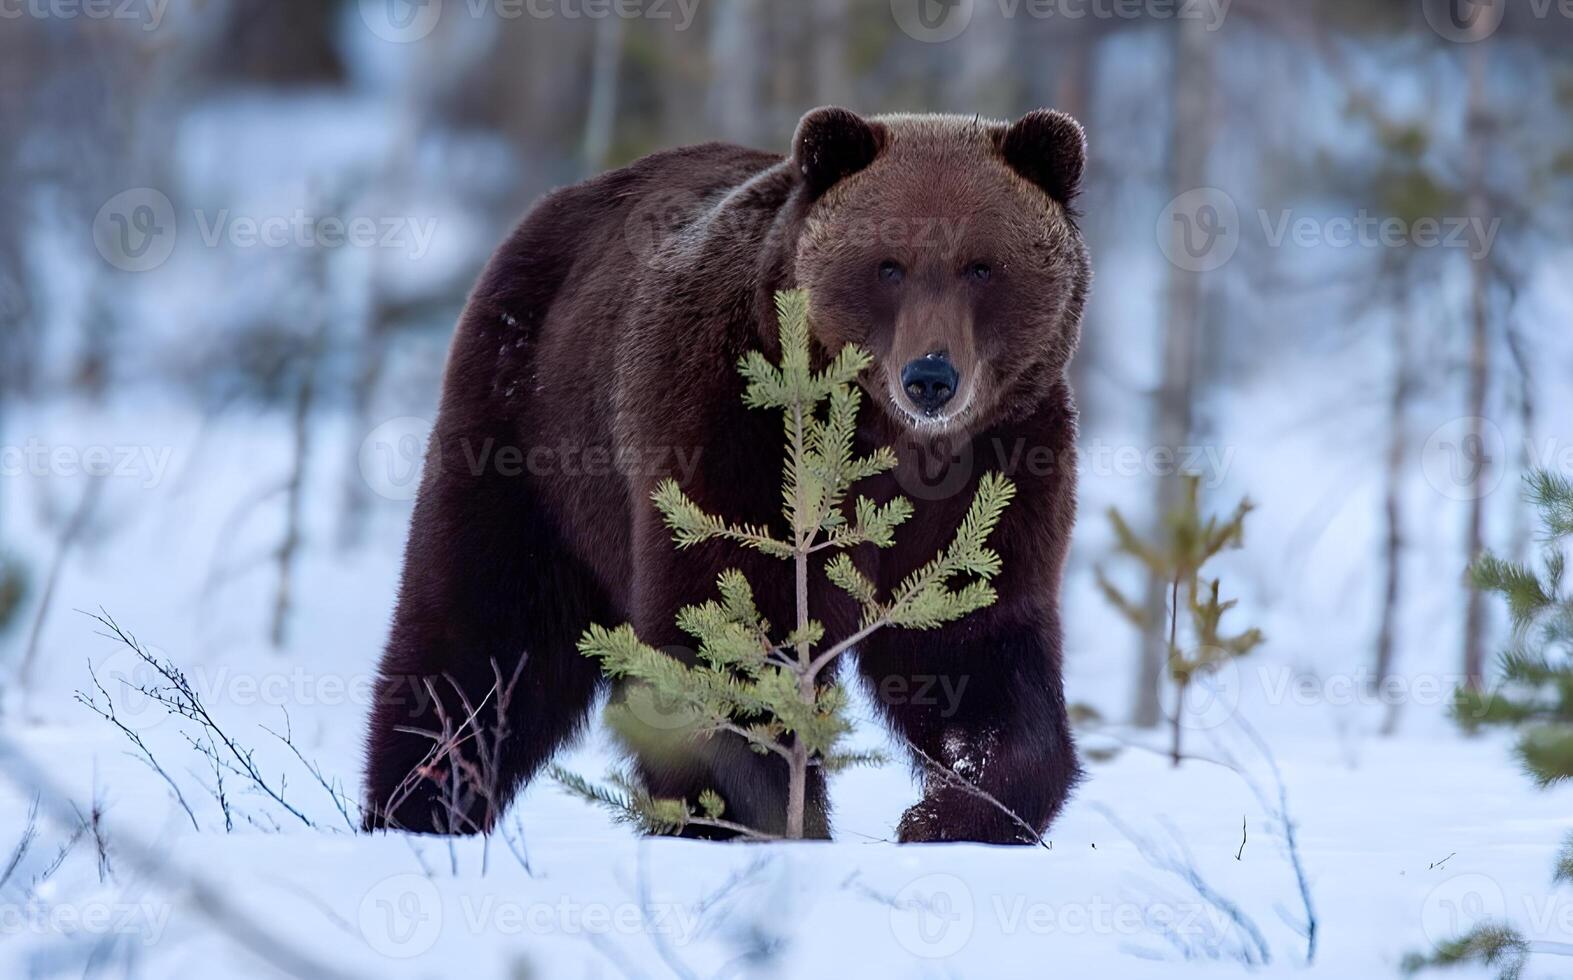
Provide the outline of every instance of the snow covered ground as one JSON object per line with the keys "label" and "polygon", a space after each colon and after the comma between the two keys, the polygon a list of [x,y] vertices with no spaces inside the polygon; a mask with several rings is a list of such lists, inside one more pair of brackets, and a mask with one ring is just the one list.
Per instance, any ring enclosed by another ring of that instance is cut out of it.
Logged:
{"label": "snow covered ground", "polygon": [[[336,508],[362,435],[323,419],[309,476],[306,537],[285,650],[266,642],[275,578],[267,553],[282,531],[282,498],[264,493],[288,471],[288,431],[281,419],[234,414],[208,420],[160,403],[32,408],[7,424],[52,452],[102,446],[126,458],[126,473],[106,480],[93,523],[64,564],[28,691],[9,690],[0,734],[85,812],[99,804],[112,850],[105,868],[92,839],[42,814],[25,849],[31,793],[0,782],[0,862],[22,852],[0,890],[0,976],[330,975],[395,977],[1090,976],[1256,975],[1395,976],[1405,953],[1427,950],[1486,915],[1507,918],[1537,943],[1573,943],[1573,903],[1550,883],[1551,857],[1566,826],[1564,797],[1536,791],[1512,766],[1503,738],[1464,739],[1441,717],[1454,645],[1434,613],[1456,597],[1448,540],[1415,544],[1417,581],[1402,665],[1409,688],[1397,737],[1376,736],[1384,711],[1353,684],[1368,647],[1369,572],[1351,588],[1344,542],[1369,538],[1339,523],[1375,510],[1371,495],[1323,518],[1331,537],[1289,568],[1274,565],[1316,501],[1317,447],[1249,435],[1214,499],[1221,509],[1244,487],[1265,504],[1249,547],[1232,566],[1249,615],[1266,626],[1271,644],[1227,679],[1221,699],[1186,736],[1190,752],[1237,759],[1249,776],[1195,760],[1176,770],[1153,751],[1089,752],[1087,780],[1052,832],[1052,848],[896,847],[892,827],[917,790],[903,765],[853,771],[835,780],[836,840],[826,845],[722,845],[637,838],[544,780],[530,787],[510,814],[504,838],[459,842],[350,834],[329,793],[273,733],[288,730],[300,754],[355,795],[367,690],[388,619],[409,502],[378,497],[364,549],[335,550]],[[1131,641],[1089,588],[1087,570],[1102,548],[1101,506],[1144,494],[1143,481],[1090,473],[1068,602],[1070,697],[1119,718],[1125,707]],[[215,715],[306,819],[226,778],[233,829],[227,833],[209,762],[186,741],[196,730],[125,691],[146,670],[82,612],[102,609],[186,672]],[[32,557],[41,580],[59,523],[86,485],[55,457],[38,472],[7,473],[2,538]],[[119,731],[72,699],[92,687],[88,664],[180,790],[190,816]],[[1263,736],[1278,764],[1316,921],[1314,962],[1307,968],[1306,906],[1283,838],[1275,774],[1238,719]],[[613,760],[598,733],[563,760],[570,769],[599,776]],[[1566,975],[1572,961],[1550,952],[1530,959],[1530,976]],[[140,869],[116,840],[146,843],[156,867]],[[1119,739],[1085,732],[1083,748],[1117,750]],[[882,746],[880,727],[865,720],[858,740]],[[19,648],[31,622],[7,639]]]}

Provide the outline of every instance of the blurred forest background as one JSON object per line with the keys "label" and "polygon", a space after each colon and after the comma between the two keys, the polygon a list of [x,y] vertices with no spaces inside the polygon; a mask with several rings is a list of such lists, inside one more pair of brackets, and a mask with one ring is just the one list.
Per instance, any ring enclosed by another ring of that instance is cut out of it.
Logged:
{"label": "blurred forest background", "polygon": [[[0,18],[0,444],[8,453],[0,480],[1,665],[26,683],[59,576],[110,547],[137,493],[108,494],[26,454],[41,415],[239,417],[279,432],[294,463],[253,473],[250,485],[215,487],[237,514],[269,513],[255,562],[211,573],[264,576],[274,597],[257,626],[279,649],[290,645],[291,571],[301,555],[399,547],[369,515],[408,508],[366,475],[364,441],[388,421],[431,414],[446,343],[471,282],[510,226],[541,192],[661,148],[716,138],[784,151],[798,117],[814,105],[1013,117],[1039,105],[1063,108],[1086,123],[1092,154],[1081,208],[1098,278],[1074,378],[1082,409],[1086,497],[1067,600],[1073,696],[1146,726],[1159,720],[1163,644],[1110,619],[1090,574],[1111,553],[1105,506],[1149,522],[1177,499],[1179,468],[1198,469],[1218,511],[1248,491],[1262,509],[1230,581],[1295,676],[1345,674],[1366,690],[1393,674],[1480,679],[1504,625],[1465,587],[1464,568],[1483,547],[1518,556],[1533,546],[1533,525],[1518,503],[1517,474],[1537,464],[1569,474],[1573,205],[1573,21],[1555,4],[1401,0],[1246,0],[1177,4],[963,0],[536,0],[532,1],[118,0],[96,14],[34,0]],[[370,219],[377,241],[328,246],[323,220]],[[287,242],[257,245],[241,221],[288,224]],[[1392,699],[1378,701],[1372,725],[1399,723]],[[1161,610],[1164,583],[1128,584]]]}

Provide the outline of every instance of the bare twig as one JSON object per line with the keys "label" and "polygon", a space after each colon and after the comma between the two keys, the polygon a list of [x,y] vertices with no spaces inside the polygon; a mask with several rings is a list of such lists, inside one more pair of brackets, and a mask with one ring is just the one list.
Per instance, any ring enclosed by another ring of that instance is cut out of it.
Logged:
{"label": "bare twig", "polygon": [[1145,860],[1152,866],[1181,880],[1202,900],[1225,915],[1236,927],[1246,942],[1241,944],[1240,955],[1247,965],[1268,964],[1271,959],[1271,951],[1260,929],[1252,918],[1236,903],[1210,884],[1200,871],[1183,839],[1172,827],[1167,828],[1179,854],[1160,848],[1149,839],[1137,833],[1109,809],[1095,804],[1095,808],[1134,845]]}
{"label": "bare twig", "polygon": [[1318,922],[1307,874],[1298,844],[1297,827],[1289,808],[1287,789],[1275,756],[1266,741],[1248,721],[1236,714],[1234,718],[1235,723],[1251,742],[1269,766],[1277,789],[1276,805],[1268,804],[1264,795],[1251,779],[1246,779],[1270,816],[1277,821],[1295,877],[1304,912],[1304,920],[1301,926],[1306,942],[1306,965],[1314,964],[1318,938]]}
{"label": "bare twig", "polygon": [[78,818],[93,836],[96,853],[98,878],[101,885],[114,876],[110,859],[108,842],[103,829],[103,819],[105,808],[99,794],[97,776],[95,767],[93,801],[87,817],[83,817],[80,810],[76,810]]}
{"label": "bare twig", "polygon": [[293,741],[291,723],[287,709],[283,709],[286,730],[281,734],[261,725],[264,730],[284,744],[328,794],[352,834],[359,832],[359,822],[350,816],[349,807],[353,806],[359,811],[359,804],[345,794],[340,783],[325,776],[319,764],[307,759]]}
{"label": "bare twig", "polygon": [[[141,874],[176,897],[184,897],[191,911],[248,951],[287,975],[335,978],[347,976],[292,943],[286,937],[259,925],[255,914],[232,905],[225,891],[182,869],[167,855],[123,832],[115,836],[115,849]],[[36,794],[42,812],[57,823],[74,826],[80,823],[76,804],[4,737],[0,734],[0,769],[17,787]]]}
{"label": "bare twig", "polygon": [[102,609],[98,614],[86,614],[110,631],[104,635],[125,645],[162,677],[167,685],[147,685],[140,688],[141,693],[163,706],[168,712],[200,725],[216,749],[220,744],[229,758],[220,760],[231,772],[245,778],[255,787],[306,826],[315,828],[315,823],[283,797],[284,782],[282,776],[277,790],[255,764],[252,750],[244,748],[219,725],[183,672],[172,663],[161,660],[147,651],[136,638],[124,630]]}
{"label": "bare twig", "polygon": [[1016,813],[992,795],[953,769],[934,759],[909,739],[905,743],[946,785],[966,792],[990,804],[1004,814],[1025,831],[1033,842],[1047,850],[1052,850],[1052,845],[1042,837],[1040,833]]}
{"label": "bare twig", "polygon": [[523,869],[530,878],[537,877],[530,861],[526,838],[521,821],[516,817],[514,823],[515,835],[509,835],[505,828],[501,834],[510,851]]}
{"label": "bare twig", "polygon": [[[671,971],[682,980],[697,980],[697,974],[677,956],[663,930],[657,926],[647,924],[646,930],[659,956]],[[638,845],[636,863],[637,884],[641,916],[647,916],[652,907],[649,876],[648,860],[649,840],[641,840]]]}
{"label": "bare twig", "polygon": [[28,816],[23,832],[10,857],[3,871],[0,871],[0,888],[10,880],[37,837],[37,821],[39,798],[35,795],[28,812]]}
{"label": "bare twig", "polygon": [[194,830],[200,831],[200,826],[191,808],[178,785],[158,761],[139,733],[120,720],[116,715],[113,698],[101,684],[90,661],[88,671],[94,686],[103,697],[105,703],[101,706],[91,694],[77,691],[74,696],[76,700],[115,726],[131,743],[136,750],[134,757],[138,758],[163,780],[190,821]]}
{"label": "bare twig", "polygon": [[224,818],[226,834],[232,832],[234,826],[232,809],[224,787],[223,776],[225,769],[217,755],[208,744],[199,742],[187,734],[188,741],[209,763],[215,779],[214,787],[209,787],[210,792],[218,803]]}

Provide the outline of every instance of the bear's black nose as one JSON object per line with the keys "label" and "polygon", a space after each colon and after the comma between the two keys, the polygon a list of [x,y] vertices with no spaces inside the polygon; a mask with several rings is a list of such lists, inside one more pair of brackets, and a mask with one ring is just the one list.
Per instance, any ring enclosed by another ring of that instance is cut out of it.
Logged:
{"label": "bear's black nose", "polygon": [[959,376],[945,353],[932,353],[906,364],[902,371],[901,378],[903,389],[911,401],[926,414],[932,414],[952,399],[958,386]]}

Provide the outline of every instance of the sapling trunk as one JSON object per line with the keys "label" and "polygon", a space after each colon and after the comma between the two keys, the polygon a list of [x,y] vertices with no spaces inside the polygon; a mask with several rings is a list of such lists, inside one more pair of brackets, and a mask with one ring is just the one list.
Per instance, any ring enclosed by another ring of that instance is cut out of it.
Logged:
{"label": "sapling trunk", "polygon": [[1184,706],[1185,692],[1189,682],[1176,682],[1175,690],[1175,701],[1170,723],[1171,731],[1171,758],[1172,766],[1178,768],[1182,762],[1181,743],[1182,734],[1181,713]]}
{"label": "sapling trunk", "polygon": [[[795,492],[797,506],[794,512],[793,549],[796,624],[799,637],[804,637],[809,626],[808,591],[808,556],[815,528],[803,526],[807,508],[803,486],[800,481]],[[808,747],[802,737],[796,736],[792,741],[789,759],[789,780],[786,829],[787,839],[802,839],[804,835],[808,765],[809,759]],[[814,701],[815,685],[811,670],[811,650],[805,637],[795,646],[799,698],[809,705]],[[791,451],[795,462],[800,460],[803,448],[803,414],[801,406],[795,406],[792,412],[793,426]]]}
{"label": "sapling trunk", "polygon": [[1169,653],[1172,676],[1175,683],[1175,701],[1171,719],[1171,755],[1172,765],[1177,768],[1181,765],[1181,741],[1182,733],[1181,716],[1185,701],[1185,693],[1189,676],[1174,672],[1179,654],[1177,645],[1180,581],[1178,577],[1172,582],[1171,595],[1171,625],[1169,637]]}

